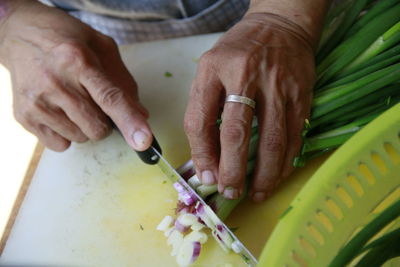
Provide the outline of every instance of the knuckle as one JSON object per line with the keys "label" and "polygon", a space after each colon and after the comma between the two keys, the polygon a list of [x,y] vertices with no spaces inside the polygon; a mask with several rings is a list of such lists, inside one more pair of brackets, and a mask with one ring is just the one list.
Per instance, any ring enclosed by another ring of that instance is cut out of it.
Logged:
{"label": "knuckle", "polygon": [[39,78],[40,84],[42,87],[42,89],[36,90],[34,91],[37,93],[42,93],[48,91],[48,89],[52,89],[60,87],[60,84],[58,80],[54,74],[53,71],[47,68],[43,68],[45,69],[41,69],[39,73]]}
{"label": "knuckle", "polygon": [[241,49],[233,49],[232,52],[233,58],[237,65],[238,65],[238,69],[247,69],[254,61],[254,59],[250,53],[245,50]]}
{"label": "knuckle", "polygon": [[193,147],[192,150],[192,158],[193,158],[195,162],[197,167],[202,168],[210,166],[215,163],[215,159],[212,155],[214,154],[210,153],[211,149],[212,148],[202,147]]}
{"label": "knuckle", "polygon": [[209,63],[214,61],[214,57],[215,58],[217,53],[215,49],[211,49],[207,51],[200,57],[199,64],[202,65],[208,65]]}
{"label": "knuckle", "polygon": [[100,37],[102,41],[104,46],[108,48],[117,49],[117,45],[114,39],[106,35],[101,34]]}
{"label": "knuckle", "polygon": [[282,151],[284,147],[284,143],[282,138],[283,137],[278,134],[267,134],[263,139],[262,137],[262,142],[264,145],[264,147],[265,151],[270,152],[280,152]]}
{"label": "knuckle", "polygon": [[243,144],[247,135],[247,126],[246,128],[247,123],[245,121],[238,119],[228,119],[223,122],[222,130],[221,132],[223,140],[229,144]]}
{"label": "knuckle", "polygon": [[200,57],[198,67],[199,65],[199,70],[208,71],[212,71],[217,68],[215,67],[217,66],[219,61],[220,55],[219,49],[216,49],[214,48],[207,51]]}
{"label": "knuckle", "polygon": [[110,87],[103,88],[103,89],[99,91],[98,95],[100,104],[105,106],[108,107],[113,107],[121,103],[125,98],[123,91],[118,87],[114,86],[110,86]]}
{"label": "knuckle", "polygon": [[269,123],[267,126],[269,128],[264,128],[264,133],[262,133],[260,137],[260,141],[259,141],[263,151],[267,152],[271,152],[275,154],[278,153],[282,153],[286,143],[286,139],[285,133],[281,125]]}
{"label": "knuckle", "polygon": [[87,63],[87,58],[86,47],[82,44],[79,42],[74,42],[76,41],[72,42],[69,42],[63,43],[56,47],[56,50],[57,56],[61,61],[63,65],[68,65],[75,64],[86,65]]}
{"label": "knuckle", "polygon": [[186,113],[184,121],[184,130],[186,134],[187,134],[189,138],[194,138],[202,136],[206,133],[206,129],[210,126],[208,122],[203,118],[206,116],[202,115],[194,116],[190,113]]}
{"label": "knuckle", "polygon": [[70,141],[65,139],[59,135],[50,128],[42,124],[39,124],[35,126],[37,133],[40,140],[45,146],[54,151],[59,152],[65,151],[69,147],[71,143]]}

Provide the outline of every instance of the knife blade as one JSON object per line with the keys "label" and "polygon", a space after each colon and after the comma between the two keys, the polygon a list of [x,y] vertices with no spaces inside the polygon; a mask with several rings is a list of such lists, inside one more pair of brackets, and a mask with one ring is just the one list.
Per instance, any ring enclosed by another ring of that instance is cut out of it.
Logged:
{"label": "knife blade", "polygon": [[[207,214],[211,213],[212,218],[213,216],[213,221],[217,220],[216,224],[224,229],[231,237],[234,241],[236,247],[241,250],[236,254],[239,254],[247,265],[252,267],[257,265],[257,261],[255,257],[251,253],[226,225],[222,222],[215,213],[201,197],[197,193],[186,181],[168,162],[155,147],[151,146],[149,150],[153,150],[149,153],[152,154],[151,161],[156,163],[161,170],[173,183],[177,182],[183,186],[191,195],[207,209]],[[213,235],[214,238],[218,243],[219,241],[215,235]]]}

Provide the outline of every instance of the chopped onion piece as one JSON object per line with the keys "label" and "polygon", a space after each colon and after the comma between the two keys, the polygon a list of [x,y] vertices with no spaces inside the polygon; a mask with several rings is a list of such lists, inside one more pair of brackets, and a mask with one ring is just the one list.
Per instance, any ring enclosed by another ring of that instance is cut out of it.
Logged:
{"label": "chopped onion piece", "polygon": [[189,228],[188,226],[184,225],[178,220],[176,220],[174,225],[175,225],[176,230],[177,230],[182,233],[185,233]]}
{"label": "chopped onion piece", "polygon": [[212,233],[212,234],[215,238],[215,239],[222,249],[227,253],[229,252],[229,248],[225,245],[218,233],[215,231],[210,232]]}
{"label": "chopped onion piece", "polygon": [[241,244],[239,243],[241,242],[235,241],[233,242],[231,247],[234,252],[238,254],[238,253],[242,252],[243,248]]}
{"label": "chopped onion piece", "polygon": [[177,219],[182,225],[186,226],[190,226],[194,224],[194,223],[198,223],[198,217],[193,214],[189,213],[185,213],[187,214],[181,214]]}
{"label": "chopped onion piece", "polygon": [[188,266],[196,260],[200,254],[201,249],[201,245],[200,242],[194,242],[189,240],[185,240],[180,248],[176,259],[179,266],[184,267]]}
{"label": "chopped onion piece", "polygon": [[164,230],[164,235],[167,237],[171,236],[169,235],[176,229],[174,227],[170,227],[170,228],[165,231]]}
{"label": "chopped onion piece", "polygon": [[189,192],[185,191],[186,192],[182,192],[178,194],[178,199],[184,203],[185,203],[185,205],[189,206],[195,203],[196,199],[196,198],[192,196]]}
{"label": "chopped onion piece", "polygon": [[204,244],[206,241],[207,243],[208,238],[207,234],[203,233],[205,232],[197,231],[193,231],[183,238],[186,240],[201,242],[199,243]]}
{"label": "chopped onion piece", "polygon": [[205,225],[197,221],[197,222],[191,225],[191,229],[194,231],[198,231],[204,228]]}
{"label": "chopped onion piece", "polygon": [[175,231],[174,229],[168,238],[167,243],[172,246],[172,249],[171,256],[173,256],[177,255],[178,252],[183,243],[184,239],[183,234],[176,230]]}
{"label": "chopped onion piece", "polygon": [[222,222],[211,209],[210,207],[206,206],[204,206],[204,211],[207,215],[214,223],[215,225],[222,224]]}
{"label": "chopped onion piece", "polygon": [[209,228],[213,229],[215,228],[215,224],[213,222],[206,213],[203,205],[199,202],[198,202],[196,206],[196,213],[199,218],[200,216],[200,218]]}
{"label": "chopped onion piece", "polygon": [[232,246],[233,241],[234,241],[232,237],[231,236],[228,231],[224,231],[226,230],[221,226],[223,225],[217,225],[216,229],[215,227],[215,232],[217,233],[221,240],[225,245],[226,247],[230,249]]}
{"label": "chopped onion piece", "polygon": [[173,223],[174,219],[170,216],[165,216],[159,224],[156,229],[160,231],[164,231],[165,232]]}
{"label": "chopped onion piece", "polygon": [[175,182],[173,185],[175,189],[178,193],[183,193],[188,191],[178,182]]}

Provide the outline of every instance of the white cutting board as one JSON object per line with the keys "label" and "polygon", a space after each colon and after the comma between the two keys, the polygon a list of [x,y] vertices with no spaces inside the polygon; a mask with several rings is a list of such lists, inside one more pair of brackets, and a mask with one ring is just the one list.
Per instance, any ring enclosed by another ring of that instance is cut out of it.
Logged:
{"label": "white cutting board", "polygon": [[[156,231],[155,227],[164,216],[173,214],[176,198],[176,194],[157,167],[144,165],[116,132],[101,142],[74,145],[64,153],[57,153],[45,150],[0,260],[0,264],[10,264],[64,266],[176,266],[174,258],[169,255],[171,249],[166,244],[166,239],[161,232]],[[151,115],[150,123],[167,159],[176,167],[185,162],[190,156],[189,147],[182,128],[182,122],[189,89],[196,67],[196,62],[202,53],[211,47],[220,35],[212,34],[200,36],[126,46],[121,48],[123,59],[139,84],[141,100],[149,110]],[[322,158],[294,174],[290,182],[284,184],[273,198],[261,205],[255,205],[246,200],[227,221],[231,227],[239,227],[237,234],[256,256],[258,256],[280,214],[288,205],[293,197],[322,161]],[[233,254],[225,254],[211,238],[195,266],[225,266],[226,262],[234,266],[243,266],[241,259]],[[167,71],[172,73],[173,77],[164,77]]]}

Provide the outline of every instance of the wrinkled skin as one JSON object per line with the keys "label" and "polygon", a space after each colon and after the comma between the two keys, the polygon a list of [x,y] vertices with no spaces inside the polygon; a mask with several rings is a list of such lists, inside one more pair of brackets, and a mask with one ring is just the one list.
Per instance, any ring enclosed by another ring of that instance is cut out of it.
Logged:
{"label": "wrinkled skin", "polygon": [[121,131],[128,143],[137,150],[144,150],[150,145],[152,136],[147,122],[148,112],[139,102],[136,83],[122,62],[116,45],[112,39],[101,34],[62,11],[44,6],[35,1],[20,1],[20,5],[15,5],[6,18],[2,18],[0,29],[0,60],[10,71],[13,85],[14,113],[17,120],[28,130],[35,134],[44,145],[56,151],[62,151],[68,148],[71,142],[84,142],[88,140],[98,140],[107,136],[112,130],[110,117]]}
{"label": "wrinkled skin", "polygon": [[[185,117],[185,129],[189,139],[193,158],[197,171],[203,182],[211,184],[217,182],[219,191],[227,198],[238,198],[243,192],[251,125],[253,115],[257,115],[259,126],[259,140],[256,165],[250,188],[250,194],[256,202],[264,200],[280,182],[293,171],[292,161],[299,151],[302,142],[301,135],[305,119],[309,116],[312,94],[312,89],[315,79],[314,56],[312,46],[308,41],[308,36],[300,27],[281,17],[265,13],[254,13],[246,16],[225,34],[221,38],[213,47],[201,57],[196,76],[191,88],[190,98]],[[256,101],[256,110],[242,103],[222,103],[228,94],[235,94],[248,97]],[[223,121],[220,131],[215,123],[221,111],[223,107]]]}

